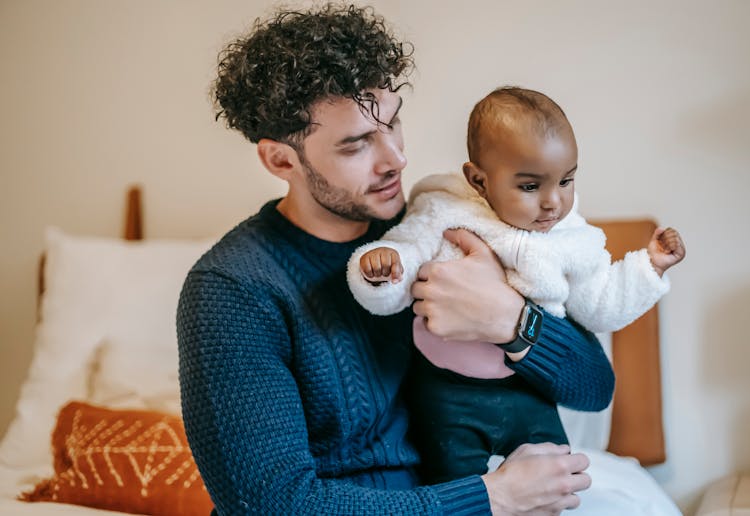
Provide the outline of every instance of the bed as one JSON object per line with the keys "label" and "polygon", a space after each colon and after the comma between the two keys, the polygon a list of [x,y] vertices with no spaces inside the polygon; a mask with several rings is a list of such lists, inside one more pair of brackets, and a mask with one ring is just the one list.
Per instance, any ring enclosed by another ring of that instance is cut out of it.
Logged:
{"label": "bed", "polygon": [[[111,510],[83,507],[89,505],[133,513],[170,514],[206,514],[210,502],[189,453],[180,424],[176,337],[173,323],[179,289],[190,266],[215,240],[151,240],[143,238],[140,188],[128,191],[123,239],[75,236],[54,228],[48,228],[40,277],[39,319],[32,363],[18,402],[16,415],[0,445],[0,514],[48,516],[71,514],[114,514]],[[593,487],[584,493],[578,514],[679,515],[676,507],[643,467],[666,461],[662,420],[659,351],[658,311],[656,307],[630,326],[614,334],[600,336],[613,361],[618,383],[612,405],[600,414],[585,414],[561,409],[561,416],[574,448],[589,454]],[[655,225],[651,220],[596,222],[608,236],[608,249],[616,260],[628,250],[644,247]],[[49,442],[84,443],[73,458],[52,455]],[[35,491],[39,498],[68,503],[17,501],[18,493]],[[118,491],[106,492],[102,478],[109,475],[119,478]],[[43,483],[57,472],[55,483]],[[147,457],[136,454],[147,450]]]}

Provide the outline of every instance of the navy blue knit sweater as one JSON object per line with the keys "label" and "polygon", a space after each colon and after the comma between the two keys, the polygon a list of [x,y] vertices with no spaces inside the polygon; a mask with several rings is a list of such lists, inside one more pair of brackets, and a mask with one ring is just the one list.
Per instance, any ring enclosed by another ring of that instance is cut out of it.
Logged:
{"label": "navy blue knit sweater", "polygon": [[[393,223],[373,223],[367,234],[349,243],[331,243],[315,238],[294,226],[277,211],[275,200],[265,205],[260,212],[233,229],[193,267],[184,284],[177,315],[183,414],[189,442],[200,471],[219,514],[489,514],[489,503],[481,477],[475,476],[435,486],[419,486],[413,470],[419,458],[406,436],[408,417],[399,390],[412,354],[410,310],[388,317],[372,316],[352,299],[345,277],[346,262],[357,246],[380,237]],[[555,401],[580,409],[596,410],[608,405],[613,389],[613,371],[593,337],[565,321],[546,316],[539,343],[513,368]]]}

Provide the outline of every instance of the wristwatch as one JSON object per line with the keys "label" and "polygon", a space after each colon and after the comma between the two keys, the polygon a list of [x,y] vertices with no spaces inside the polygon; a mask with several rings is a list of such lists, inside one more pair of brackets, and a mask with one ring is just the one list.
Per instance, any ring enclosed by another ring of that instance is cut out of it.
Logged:
{"label": "wristwatch", "polygon": [[513,341],[497,345],[505,351],[513,353],[522,351],[537,342],[541,329],[543,318],[543,311],[536,305],[527,299],[521,313],[518,326],[517,336]]}

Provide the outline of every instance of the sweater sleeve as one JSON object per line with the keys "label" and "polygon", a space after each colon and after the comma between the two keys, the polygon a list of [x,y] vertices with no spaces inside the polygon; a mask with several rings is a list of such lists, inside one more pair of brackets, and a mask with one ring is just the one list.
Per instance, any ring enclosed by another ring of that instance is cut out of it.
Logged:
{"label": "sweater sleeve", "polygon": [[545,312],[539,339],[522,360],[514,363],[506,357],[506,364],[523,377],[550,399],[562,405],[576,410],[589,411],[599,411],[607,407],[612,399],[615,381],[613,369],[597,338],[590,332],[571,320],[555,317]]}
{"label": "sweater sleeve", "polygon": [[316,407],[304,407],[291,366],[295,359],[283,311],[270,295],[250,295],[234,281],[218,273],[193,271],[188,277],[181,293],[177,316],[177,324],[180,355],[180,377],[184,423],[190,446],[206,486],[220,515],[239,514],[488,514],[489,508],[486,490],[480,476],[475,476],[436,486],[389,491],[359,486],[345,479],[318,477],[308,442],[306,413]]}
{"label": "sweater sleeve", "polygon": [[[383,235],[383,239],[363,245],[354,252],[348,263],[347,270],[347,280],[354,297],[362,306],[375,315],[388,315],[396,313],[411,305],[413,298],[411,294],[411,286],[416,279],[418,271],[421,265],[431,260],[437,255],[443,240],[442,232],[450,226],[447,220],[440,217],[435,194],[426,193],[419,196],[411,203],[403,220]],[[360,269],[360,258],[367,252],[378,247],[389,247],[398,252],[404,271],[401,281],[397,283],[385,282],[378,285],[374,285],[365,280]]]}
{"label": "sweater sleeve", "polygon": [[593,332],[609,332],[616,331],[631,323],[652,307],[669,289],[669,282],[666,276],[660,277],[653,268],[646,249],[628,252],[622,260],[611,263],[611,255],[601,247],[597,256],[581,267],[569,274],[570,291],[566,305],[567,313],[578,322]]}

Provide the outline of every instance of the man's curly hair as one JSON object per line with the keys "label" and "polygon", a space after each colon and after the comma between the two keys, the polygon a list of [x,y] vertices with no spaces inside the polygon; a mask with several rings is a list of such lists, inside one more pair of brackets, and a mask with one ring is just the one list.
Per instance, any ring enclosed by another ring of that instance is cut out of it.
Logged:
{"label": "man's curly hair", "polygon": [[310,108],[318,101],[329,98],[350,98],[379,122],[377,100],[366,90],[378,88],[396,91],[408,83],[406,79],[413,68],[411,44],[398,41],[385,24],[385,20],[370,7],[358,7],[351,5],[328,4],[308,11],[284,11],[265,21],[257,18],[250,33],[231,43],[219,55],[218,76],[213,85],[212,95],[216,109],[216,119],[225,118],[227,126],[238,130],[250,141],[256,143],[263,137],[291,143],[298,143],[313,130]]}

